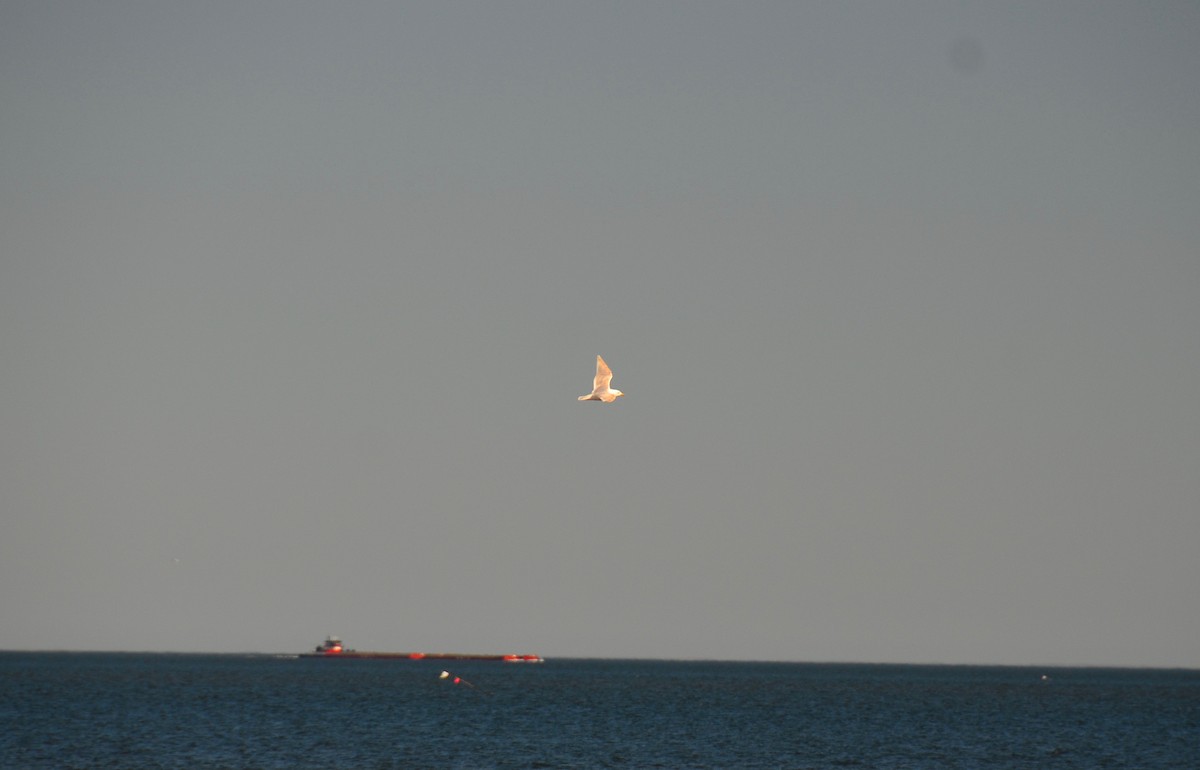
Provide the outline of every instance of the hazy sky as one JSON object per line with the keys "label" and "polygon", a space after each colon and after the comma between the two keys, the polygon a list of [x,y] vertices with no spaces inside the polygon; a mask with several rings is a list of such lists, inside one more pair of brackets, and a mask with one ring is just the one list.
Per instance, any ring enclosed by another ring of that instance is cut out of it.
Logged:
{"label": "hazy sky", "polygon": [[[1193,2],[335,2],[6,2],[0,21],[0,648],[301,652],[334,633],[360,649],[537,653],[556,656],[1200,666],[1200,4]],[[602,353],[626,396],[613,404],[581,403]]]}

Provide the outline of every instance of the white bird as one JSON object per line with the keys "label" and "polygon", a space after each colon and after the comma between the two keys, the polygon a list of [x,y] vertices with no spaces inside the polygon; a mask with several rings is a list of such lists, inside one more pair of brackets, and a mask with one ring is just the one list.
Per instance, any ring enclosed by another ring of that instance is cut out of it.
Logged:
{"label": "white bird", "polygon": [[595,376],[593,390],[590,394],[579,396],[578,401],[601,401],[611,403],[618,397],[624,395],[622,391],[611,389],[609,385],[613,375],[611,370],[601,356],[597,355]]}

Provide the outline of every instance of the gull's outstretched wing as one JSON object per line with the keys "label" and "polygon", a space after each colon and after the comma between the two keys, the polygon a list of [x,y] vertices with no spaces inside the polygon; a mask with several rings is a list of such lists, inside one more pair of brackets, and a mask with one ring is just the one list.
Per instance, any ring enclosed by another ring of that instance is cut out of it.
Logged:
{"label": "gull's outstretched wing", "polygon": [[611,370],[599,354],[597,358],[596,372],[593,391],[595,393],[608,390],[613,375]]}

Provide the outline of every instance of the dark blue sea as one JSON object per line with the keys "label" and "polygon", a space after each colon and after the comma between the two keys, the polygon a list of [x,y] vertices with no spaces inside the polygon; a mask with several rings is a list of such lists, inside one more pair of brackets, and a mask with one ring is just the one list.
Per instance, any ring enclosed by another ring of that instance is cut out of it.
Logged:
{"label": "dark blue sea", "polygon": [[[1115,669],[580,660],[549,660],[542,664],[304,659],[259,655],[0,653],[0,768],[1055,768],[1200,768],[1200,671]],[[445,668],[471,685],[438,677]]]}

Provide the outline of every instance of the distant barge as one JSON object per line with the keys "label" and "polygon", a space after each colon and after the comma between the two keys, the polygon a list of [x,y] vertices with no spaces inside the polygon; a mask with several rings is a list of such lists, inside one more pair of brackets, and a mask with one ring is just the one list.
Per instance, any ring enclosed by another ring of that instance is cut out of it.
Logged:
{"label": "distant barge", "polygon": [[445,653],[359,651],[344,648],[339,638],[331,636],[309,653],[301,653],[298,657],[309,658],[413,660],[467,660],[494,661],[510,663],[540,663],[545,661],[538,655]]}

